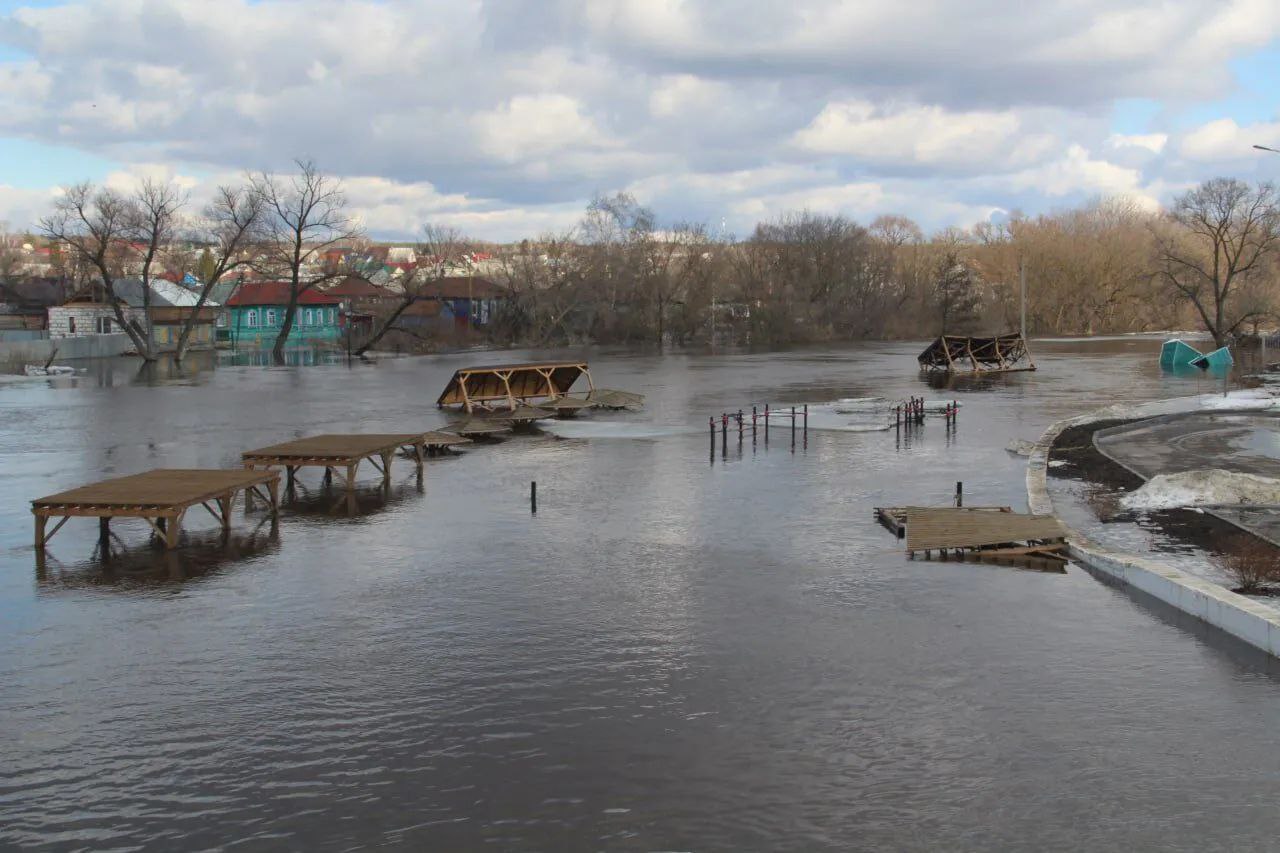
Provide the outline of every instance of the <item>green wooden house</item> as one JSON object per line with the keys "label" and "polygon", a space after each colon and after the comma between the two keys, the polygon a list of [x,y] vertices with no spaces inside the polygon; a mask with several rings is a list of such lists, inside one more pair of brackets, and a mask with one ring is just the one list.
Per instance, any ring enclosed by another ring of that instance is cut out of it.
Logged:
{"label": "green wooden house", "polygon": [[[273,342],[282,328],[289,301],[290,284],[286,282],[249,282],[239,285],[226,302],[227,311],[220,320],[226,327],[219,329],[219,335],[238,345],[251,345]],[[289,336],[289,342],[303,343],[337,341],[344,335],[345,314],[342,297],[315,290],[307,290],[299,295],[297,311]]]}

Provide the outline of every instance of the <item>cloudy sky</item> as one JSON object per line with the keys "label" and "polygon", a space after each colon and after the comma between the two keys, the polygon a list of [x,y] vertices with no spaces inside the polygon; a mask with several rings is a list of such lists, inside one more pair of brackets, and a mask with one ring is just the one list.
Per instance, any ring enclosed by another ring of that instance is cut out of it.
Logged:
{"label": "cloudy sky", "polygon": [[882,211],[910,215],[928,229],[971,224],[1016,208],[1034,213],[1118,193],[1155,205],[1199,180],[1225,173],[1251,179],[1280,177],[1280,157],[1251,150],[1253,142],[1280,147],[1280,3],[1275,0],[1024,0],[1015,15],[1005,0],[259,0],[0,0],[0,219],[22,229],[45,210],[58,185],[87,178],[125,187],[139,175],[167,175],[188,184],[195,196],[250,169],[288,170],[293,157],[307,157],[340,176],[372,235],[412,237],[424,222],[452,225],[480,237],[506,240],[571,226],[592,194],[628,190],[668,222],[693,219],[744,236],[756,221],[799,208],[845,213],[864,222]]}

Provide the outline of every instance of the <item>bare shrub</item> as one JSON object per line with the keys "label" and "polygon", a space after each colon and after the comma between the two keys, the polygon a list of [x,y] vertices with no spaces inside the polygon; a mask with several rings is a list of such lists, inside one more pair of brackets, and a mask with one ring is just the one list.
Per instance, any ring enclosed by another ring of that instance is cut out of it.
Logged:
{"label": "bare shrub", "polygon": [[1229,548],[1218,559],[1219,565],[1225,570],[1236,585],[1235,592],[1243,594],[1257,594],[1266,592],[1271,585],[1280,582],[1280,549],[1255,537],[1238,537],[1231,542]]}

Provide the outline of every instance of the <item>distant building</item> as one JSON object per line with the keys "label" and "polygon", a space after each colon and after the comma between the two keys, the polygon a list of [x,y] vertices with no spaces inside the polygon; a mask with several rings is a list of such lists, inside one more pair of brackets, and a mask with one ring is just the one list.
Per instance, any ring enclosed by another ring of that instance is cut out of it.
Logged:
{"label": "distant building", "polygon": [[510,297],[506,290],[488,279],[476,276],[447,276],[426,283],[420,291],[417,302],[438,303],[439,309],[432,312],[440,325],[447,325],[459,330],[486,326],[492,321],[500,307]]}
{"label": "distant building", "polygon": [[[247,282],[239,285],[227,300],[228,316],[227,336],[234,344],[251,345],[274,341],[282,327],[289,302],[290,286],[289,282]],[[342,307],[344,301],[342,297],[325,291],[310,289],[299,294],[297,311],[289,335],[289,341],[300,343],[335,341],[341,337],[343,329]]]}
{"label": "distant building", "polygon": [[41,331],[46,329],[48,324],[48,309],[65,301],[64,284],[58,279],[30,277],[0,283],[0,331],[7,330]]}
{"label": "distant building", "polygon": [[[62,304],[48,309],[48,331],[51,339],[121,333],[112,298],[108,298],[102,283],[94,283],[84,288]],[[151,283],[150,316],[155,346],[161,352],[175,348],[183,325],[195,312],[199,295],[186,287],[163,279],[153,279]],[[141,279],[130,278],[114,281],[114,302],[118,303],[126,320],[138,328],[145,328],[147,315],[144,309],[144,289]],[[199,312],[189,340],[190,348],[197,349],[212,346],[214,324],[218,306],[207,302]]]}

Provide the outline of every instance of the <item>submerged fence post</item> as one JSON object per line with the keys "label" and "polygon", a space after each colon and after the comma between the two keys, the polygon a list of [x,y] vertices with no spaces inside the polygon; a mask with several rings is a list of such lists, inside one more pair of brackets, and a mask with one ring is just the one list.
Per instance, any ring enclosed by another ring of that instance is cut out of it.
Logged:
{"label": "submerged fence post", "polygon": [[796,409],[793,405],[791,408],[791,445],[793,449],[795,445],[796,431]]}
{"label": "submerged fence post", "polygon": [[537,485],[536,481],[531,481],[530,495],[531,507],[531,512],[536,515],[537,509]]}
{"label": "submerged fence post", "polygon": [[767,446],[769,436],[770,418],[770,410],[769,405],[766,402],[764,412],[764,425],[765,441]]}
{"label": "submerged fence post", "polygon": [[962,481],[957,481],[956,485],[955,506],[959,508],[963,507],[963,485]]}

